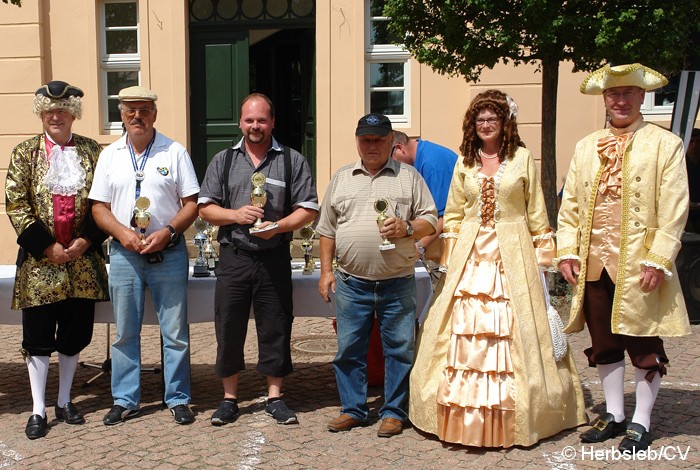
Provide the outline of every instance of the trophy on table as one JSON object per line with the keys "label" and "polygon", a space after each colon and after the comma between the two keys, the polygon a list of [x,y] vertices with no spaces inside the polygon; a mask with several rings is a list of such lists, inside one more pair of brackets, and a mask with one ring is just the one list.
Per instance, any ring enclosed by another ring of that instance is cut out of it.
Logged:
{"label": "trophy on table", "polygon": [[198,250],[198,254],[193,267],[193,277],[205,277],[209,276],[208,263],[204,255],[204,248],[207,243],[207,236],[205,233],[209,226],[207,222],[198,217],[193,225],[197,233],[194,237],[194,244]]}
{"label": "trophy on table", "polygon": [[[374,203],[374,209],[379,215],[376,220],[378,225],[379,229],[383,228],[385,220],[389,218],[386,214],[389,204],[387,200],[383,198],[378,198]],[[383,242],[379,246],[380,251],[384,251],[394,249],[395,245],[389,241],[386,237],[383,237]]]}
{"label": "trophy on table", "polygon": [[304,253],[304,267],[302,273],[304,275],[310,275],[314,272],[315,266],[315,262],[312,255],[313,243],[315,231],[310,224],[303,227],[299,230],[300,235],[302,238],[301,246]]}
{"label": "trophy on table", "polygon": [[204,232],[207,238],[207,241],[205,245],[203,250],[205,257],[207,260],[208,268],[210,271],[214,270],[217,266],[218,262],[218,258],[216,250],[213,243],[214,238],[218,227],[214,225],[207,223],[207,227]]}
{"label": "trophy on table", "polygon": [[150,200],[145,197],[138,197],[135,202],[135,207],[132,219],[132,225],[139,228],[141,241],[144,245],[146,237],[145,235],[146,229],[150,223],[151,214],[147,210],[150,206]]}
{"label": "trophy on table", "polygon": [[[253,186],[250,196],[251,205],[262,209],[267,203],[267,193],[264,186],[265,186],[266,178],[262,173],[256,172],[251,175],[251,182]],[[262,228],[260,228],[263,223],[262,218],[258,218],[249,232],[254,233],[271,230],[277,227],[277,223],[272,223]]]}

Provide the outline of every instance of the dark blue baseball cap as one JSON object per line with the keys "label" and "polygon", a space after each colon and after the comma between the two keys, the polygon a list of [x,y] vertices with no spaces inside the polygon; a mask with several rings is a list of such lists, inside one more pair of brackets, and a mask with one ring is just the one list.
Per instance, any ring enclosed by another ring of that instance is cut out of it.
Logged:
{"label": "dark blue baseball cap", "polygon": [[385,136],[392,132],[392,127],[391,122],[388,117],[382,114],[372,113],[364,116],[358,121],[358,123],[355,134],[356,136],[365,135],[372,135]]}

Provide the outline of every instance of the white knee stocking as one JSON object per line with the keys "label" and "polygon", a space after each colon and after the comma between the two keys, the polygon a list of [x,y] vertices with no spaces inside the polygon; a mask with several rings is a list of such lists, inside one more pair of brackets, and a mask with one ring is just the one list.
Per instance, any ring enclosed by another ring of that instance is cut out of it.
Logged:
{"label": "white knee stocking", "polygon": [[645,376],[650,370],[635,368],[636,392],[636,402],[634,415],[632,421],[642,425],[648,432],[650,429],[650,419],[652,410],[660,387],[661,377],[658,371],[654,376],[654,378],[651,383],[646,380]]}
{"label": "white knee stocking", "polygon": [[59,407],[63,407],[67,402],[71,401],[71,392],[72,384],[79,358],[79,353],[72,356],[69,356],[59,353],[59,390],[57,403]]}
{"label": "white knee stocking", "polygon": [[32,356],[26,360],[28,369],[33,403],[33,409],[32,414],[37,414],[45,418],[45,392],[49,367],[49,356]]}
{"label": "white knee stocking", "polygon": [[624,404],[624,380],[625,364],[623,360],[616,363],[608,364],[598,364],[597,368],[602,385],[606,402],[606,410],[615,417],[615,422],[621,422],[625,419]]}

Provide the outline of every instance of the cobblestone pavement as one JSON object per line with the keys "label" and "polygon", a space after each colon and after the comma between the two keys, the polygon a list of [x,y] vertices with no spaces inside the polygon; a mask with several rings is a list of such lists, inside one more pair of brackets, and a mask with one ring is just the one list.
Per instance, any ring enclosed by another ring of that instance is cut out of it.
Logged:
{"label": "cobblestone pavement", "polygon": [[[617,468],[700,468],[700,346],[697,339],[700,326],[693,326],[693,336],[665,341],[672,363],[661,389],[653,415],[654,460],[624,462],[611,452],[618,440],[582,447],[577,436],[581,429],[570,429],[528,448],[486,450],[445,444],[412,428],[389,440],[376,437],[377,425],[336,434],[326,431],[326,422],[338,415],[339,402],[331,363],[336,345],[330,318],[297,318],[294,325],[293,354],[296,369],[285,382],[284,399],[298,414],[300,425],[280,426],[264,413],[265,381],[254,370],[257,354],[253,321],[249,328],[247,350],[248,371],[242,372],[240,394],[241,416],[236,423],[220,427],[211,426],[209,419],[222,397],[221,383],[214,376],[215,341],[212,323],[191,326],[192,394],[196,422],[188,426],[176,425],[167,409],[161,407],[160,375],[143,373],[142,414],[122,424],[108,427],[101,422],[112,403],[108,376],[102,376],[86,387],[80,386],[95,374],[94,369],[78,368],[72,398],[88,420],[83,426],[72,426],[54,421],[53,407],[57,394],[58,368],[53,357],[47,389],[49,431],[46,437],[32,442],[24,436],[24,427],[32,409],[27,370],[18,352],[22,327],[0,325],[0,468],[20,469],[195,468],[267,469],[280,468],[346,469],[363,468],[487,468],[568,469],[601,468],[612,463]],[[570,337],[582,381],[590,417],[604,411],[602,389],[594,369],[586,368],[582,349],[589,345],[586,331]],[[93,342],[82,354],[81,360],[101,364],[106,354],[106,326],[96,325]],[[142,356],[145,366],[159,363],[159,343],[157,327],[144,327]],[[628,366],[626,389],[629,417],[632,413],[634,389],[631,370]],[[375,419],[381,403],[381,389],[371,388],[369,402]]]}

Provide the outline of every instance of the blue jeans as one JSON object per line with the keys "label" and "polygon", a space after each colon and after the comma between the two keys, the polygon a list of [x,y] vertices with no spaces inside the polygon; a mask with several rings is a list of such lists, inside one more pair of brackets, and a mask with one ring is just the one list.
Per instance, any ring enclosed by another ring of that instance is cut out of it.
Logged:
{"label": "blue jeans", "polygon": [[188,258],[184,242],[163,252],[163,263],[150,264],[138,253],[126,250],[122,245],[113,240],[110,245],[109,291],[114,310],[116,329],[116,336],[112,348],[112,393],[115,404],[132,410],[140,407],[141,332],[143,320],[146,287],[150,288],[163,340],[163,361],[165,388],[164,401],[169,408],[190,402],[190,364],[187,307]]}
{"label": "blue jeans", "polygon": [[380,418],[394,418],[403,421],[407,420],[407,410],[409,375],[414,361],[414,333],[416,301],[415,275],[378,281],[368,281],[336,271],[336,301],[338,352],[333,362],[343,413],[361,421],[368,421],[369,409],[367,405],[367,357],[372,322],[375,312],[378,319],[384,353],[385,375],[384,391],[385,401],[379,412]]}

